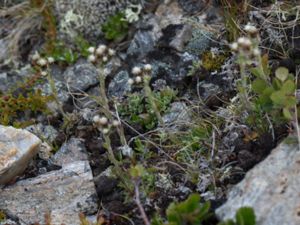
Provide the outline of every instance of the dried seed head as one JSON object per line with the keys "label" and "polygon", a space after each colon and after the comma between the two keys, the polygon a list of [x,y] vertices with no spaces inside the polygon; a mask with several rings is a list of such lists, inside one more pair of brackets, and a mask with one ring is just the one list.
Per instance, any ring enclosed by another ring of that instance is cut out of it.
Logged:
{"label": "dried seed head", "polygon": [[88,52],[92,54],[95,52],[95,47],[92,46],[88,48]]}
{"label": "dried seed head", "polygon": [[136,66],[137,67],[133,67],[132,72],[132,74],[136,75],[140,75],[142,72],[141,68]]}

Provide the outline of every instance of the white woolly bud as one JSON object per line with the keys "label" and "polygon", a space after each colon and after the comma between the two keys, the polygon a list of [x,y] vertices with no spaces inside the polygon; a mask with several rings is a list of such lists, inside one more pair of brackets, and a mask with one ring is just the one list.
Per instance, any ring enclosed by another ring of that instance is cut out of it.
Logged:
{"label": "white woolly bud", "polygon": [[99,123],[102,125],[107,125],[108,123],[108,119],[106,117],[102,117],[99,119]]}
{"label": "white woolly bud", "polygon": [[107,62],[108,61],[108,57],[106,56],[105,55],[102,59],[103,62]]}
{"label": "white woolly bud", "polygon": [[129,85],[133,85],[134,83],[134,81],[131,77],[129,80],[128,78],[128,83]]}
{"label": "white woolly bud", "polygon": [[142,81],[142,77],[138,76],[135,78],[135,82],[137,83],[141,83]]}
{"label": "white woolly bud", "polygon": [[46,66],[47,64],[47,60],[43,58],[40,58],[37,62],[38,65],[41,66]]}
{"label": "white woolly bud", "polygon": [[99,115],[95,115],[93,118],[93,122],[97,124],[98,123],[100,123],[100,116]]}
{"label": "white woolly bud", "polygon": [[108,50],[108,55],[110,56],[114,56],[116,53],[116,51],[110,48]]}
{"label": "white woolly bud", "polygon": [[36,61],[40,59],[40,56],[38,52],[35,52],[33,56],[32,55],[32,60]]}
{"label": "white woolly bud", "polygon": [[47,60],[49,64],[55,63],[53,62],[55,61],[53,57],[48,57]]}
{"label": "white woolly bud", "polygon": [[105,134],[105,135],[109,133],[109,129],[107,128],[103,128],[105,129],[102,129],[103,134]]}
{"label": "white woolly bud", "polygon": [[137,67],[133,67],[132,72],[132,74],[137,75],[141,74],[142,72],[141,68],[136,66]]}
{"label": "white woolly bud", "polygon": [[245,37],[240,37],[237,42],[238,42],[238,44],[244,47],[251,47],[252,43],[250,39]]}
{"label": "white woolly bud", "polygon": [[117,120],[113,120],[112,125],[115,127],[117,127],[121,125],[119,121]]}
{"label": "white woolly bud", "polygon": [[144,70],[148,72],[152,70],[152,65],[151,64],[147,64],[144,66]]}
{"label": "white woolly bud", "polygon": [[41,76],[47,76],[48,73],[46,71],[42,71],[41,74]]}
{"label": "white woolly bud", "polygon": [[232,51],[237,51],[238,49],[238,43],[235,42],[231,44],[230,47]]}
{"label": "white woolly bud", "polygon": [[256,49],[253,49],[253,55],[256,56],[260,56],[261,52],[258,48],[254,48]]}
{"label": "white woolly bud", "polygon": [[93,63],[97,60],[96,59],[95,55],[89,55],[88,57],[88,61],[92,63]]}
{"label": "white woolly bud", "polygon": [[104,54],[107,48],[106,45],[99,45],[97,49],[96,50],[96,54],[100,56]]}
{"label": "white woolly bud", "polygon": [[92,54],[95,52],[95,47],[92,47],[92,46],[88,48],[88,52]]}
{"label": "white woolly bud", "polygon": [[251,34],[256,34],[258,31],[256,27],[250,24],[247,24],[244,28],[245,31]]}

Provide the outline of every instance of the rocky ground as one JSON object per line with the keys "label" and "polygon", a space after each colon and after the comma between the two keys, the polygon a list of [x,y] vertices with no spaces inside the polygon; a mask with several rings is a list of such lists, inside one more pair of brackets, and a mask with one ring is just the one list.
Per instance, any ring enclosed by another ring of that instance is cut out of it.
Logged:
{"label": "rocky ground", "polygon": [[[271,110],[261,109],[258,101],[260,92],[256,93],[250,90],[246,105],[243,101],[241,85],[242,63],[229,44],[248,33],[243,29],[248,22],[257,28],[259,44],[259,55],[263,55],[264,71],[269,71],[270,80],[289,78],[277,76],[276,68],[285,66],[297,85],[300,43],[297,37],[300,30],[297,1],[214,1],[194,0],[148,1],[58,0],[38,11],[31,10],[29,1],[0,1],[0,224],[83,224],[84,219],[101,224],[203,224],[215,225],[224,220],[232,218],[240,207],[247,206],[254,208],[257,225],[300,225],[300,202],[299,179],[300,162],[298,138],[297,102],[290,108],[278,106]],[[186,200],[191,193],[198,193],[202,203],[210,201],[210,215],[206,220],[171,223],[167,209],[171,203]],[[127,25],[116,19],[112,25],[107,25],[107,21],[120,10],[127,10]],[[249,87],[254,86],[255,73],[248,69],[246,81]],[[245,69],[258,63],[250,61]],[[292,96],[298,101],[292,87]],[[109,28],[103,30],[103,23]],[[55,18],[54,29],[51,22]],[[31,1],[37,4],[44,1]]]}

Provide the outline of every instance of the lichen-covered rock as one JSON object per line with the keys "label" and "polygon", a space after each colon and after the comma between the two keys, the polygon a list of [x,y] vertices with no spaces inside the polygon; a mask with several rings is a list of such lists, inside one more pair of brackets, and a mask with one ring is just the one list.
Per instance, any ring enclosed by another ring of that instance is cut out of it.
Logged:
{"label": "lichen-covered rock", "polygon": [[267,158],[247,173],[243,181],[237,185],[230,191],[227,202],[216,211],[217,216],[221,219],[233,218],[238,208],[245,206],[250,206],[255,210],[257,221],[257,225],[296,225],[300,224],[300,168],[300,153],[297,141],[299,141],[294,137],[289,137],[275,149],[271,153]]}
{"label": "lichen-covered rock", "polygon": [[98,73],[96,68],[93,64],[85,62],[86,61],[78,61],[76,64],[71,66],[64,72],[63,77],[65,81],[68,85],[72,92],[73,91],[84,91],[90,87],[98,83]]}
{"label": "lichen-covered rock", "polygon": [[39,150],[40,145],[42,141],[34,135],[29,132],[25,130],[20,129],[16,129],[12,127],[7,127],[0,125],[0,184],[6,184],[17,176],[21,174],[26,168],[31,159],[36,155]]}
{"label": "lichen-covered rock", "polygon": [[118,74],[117,73],[109,85],[108,89],[108,93],[109,97],[115,96],[116,97],[120,98],[124,97],[124,95],[130,91],[131,91],[131,86],[128,82],[129,76],[128,72],[124,70],[125,71],[121,70]]}
{"label": "lichen-covered rock", "polygon": [[51,224],[66,224],[79,225],[80,223],[78,213],[82,212],[90,215],[97,212],[98,207],[97,200],[97,196],[93,180],[91,169],[87,161],[78,161],[73,163],[66,165],[60,170],[47,173],[34,178],[29,179],[17,182],[16,184],[3,188],[0,192],[0,210],[2,210],[8,214],[13,218],[18,218],[22,225],[29,224],[33,224],[38,221],[41,224],[45,224],[44,218],[45,214],[50,214],[51,218]]}
{"label": "lichen-covered rock", "polygon": [[90,40],[96,40],[101,34],[101,24],[106,21],[107,17],[123,9],[130,2],[135,2],[131,0],[117,0],[113,1],[109,0],[55,0],[55,10],[57,15],[59,34],[65,37],[67,37],[71,40],[79,35],[81,35]]}
{"label": "lichen-covered rock", "polygon": [[187,106],[184,102],[175,102],[171,104],[171,108],[168,113],[163,116],[163,120],[165,124],[174,128],[176,127],[178,128],[182,127],[187,124],[191,120],[191,116]]}

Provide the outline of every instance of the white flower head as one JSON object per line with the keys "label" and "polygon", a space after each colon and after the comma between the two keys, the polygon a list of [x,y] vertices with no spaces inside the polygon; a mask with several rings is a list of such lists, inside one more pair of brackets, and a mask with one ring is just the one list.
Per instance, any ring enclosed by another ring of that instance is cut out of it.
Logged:
{"label": "white flower head", "polygon": [[144,70],[148,72],[152,70],[152,65],[151,64],[147,64],[144,66]]}
{"label": "white flower head", "polygon": [[115,127],[117,127],[121,125],[119,121],[117,120],[113,120],[112,125]]}
{"label": "white flower head", "polygon": [[258,31],[256,27],[248,23],[244,28],[245,31],[251,34],[256,34]]}
{"label": "white flower head", "polygon": [[108,61],[108,57],[107,56],[103,56],[102,60],[103,62],[107,62]]}
{"label": "white flower head", "polygon": [[99,115],[95,115],[93,118],[93,122],[97,124],[98,123],[100,122],[100,116]]}
{"label": "white flower head", "polygon": [[41,74],[41,76],[47,76],[48,73],[46,71],[42,71]]}
{"label": "white flower head", "polygon": [[133,85],[134,83],[134,81],[131,77],[129,80],[128,78],[128,83],[129,85]]}
{"label": "white flower head", "polygon": [[237,51],[238,49],[238,44],[239,43],[235,42],[231,44],[230,47],[232,51]]}
{"label": "white flower head", "polygon": [[132,74],[136,75],[140,75],[142,72],[141,68],[136,66],[134,68],[133,66],[132,73]]}
{"label": "white flower head", "polygon": [[261,55],[261,51],[257,48],[254,48],[253,51],[253,55],[256,56],[260,56]]}
{"label": "white flower head", "polygon": [[245,37],[240,37],[237,42],[240,46],[246,47],[250,47],[252,44],[251,40],[249,38]]}
{"label": "white flower head", "polygon": [[46,66],[47,64],[47,60],[43,58],[40,58],[37,62],[38,65],[41,66]]}
{"label": "white flower head", "polygon": [[92,54],[95,52],[95,47],[92,46],[88,48],[88,52]]}
{"label": "white flower head", "polygon": [[103,130],[102,128],[102,133],[105,135],[109,133],[109,128],[104,128]]}
{"label": "white flower head", "polygon": [[110,56],[114,56],[116,53],[117,52],[113,49],[109,48],[108,51],[108,55]]}
{"label": "white flower head", "polygon": [[49,64],[55,63],[53,62],[55,61],[53,57],[48,57],[47,60]]}
{"label": "white flower head", "polygon": [[107,46],[105,45],[99,45],[97,49],[96,50],[96,54],[100,56],[104,54],[107,48]]}
{"label": "white flower head", "polygon": [[88,61],[92,63],[93,63],[97,60],[96,59],[95,55],[89,55],[88,57]]}
{"label": "white flower head", "polygon": [[36,61],[40,59],[40,56],[38,52],[36,51],[32,57],[32,60]]}
{"label": "white flower head", "polygon": [[137,76],[135,79],[136,84],[137,83],[141,83],[142,81],[142,77],[141,76]]}
{"label": "white flower head", "polygon": [[106,117],[101,117],[99,120],[99,122],[102,126],[103,124],[103,126],[108,124],[108,119]]}

